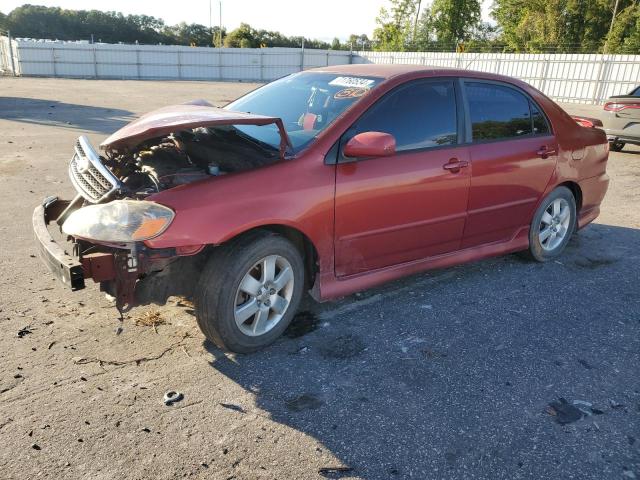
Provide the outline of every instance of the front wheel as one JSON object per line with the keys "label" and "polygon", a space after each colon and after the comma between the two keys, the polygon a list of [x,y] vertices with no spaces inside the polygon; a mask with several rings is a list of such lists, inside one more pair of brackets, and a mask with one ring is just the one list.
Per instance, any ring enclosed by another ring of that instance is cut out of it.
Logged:
{"label": "front wheel", "polygon": [[533,218],[529,233],[529,248],[528,255],[535,260],[543,262],[553,259],[560,255],[565,248],[572,234],[575,230],[577,218],[575,197],[567,187],[559,187],[554,190],[542,201]]}
{"label": "front wheel", "polygon": [[291,321],[302,297],[304,280],[304,264],[300,253],[296,247],[284,237],[268,232],[253,232],[214,251],[201,276],[195,295],[196,316],[199,325],[206,337],[224,349],[240,353],[247,353],[259,350],[274,342],[284,331]]}

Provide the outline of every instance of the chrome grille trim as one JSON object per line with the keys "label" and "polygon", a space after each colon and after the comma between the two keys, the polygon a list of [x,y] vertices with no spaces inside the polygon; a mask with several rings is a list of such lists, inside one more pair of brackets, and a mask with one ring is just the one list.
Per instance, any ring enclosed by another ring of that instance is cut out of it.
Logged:
{"label": "chrome grille trim", "polygon": [[103,165],[98,154],[95,151],[86,136],[80,136],[76,142],[75,147],[75,152],[71,160],[69,167],[69,175],[72,183],[78,192],[88,201],[92,203],[97,203],[110,196],[113,192],[121,187],[120,182],[107,167]]}

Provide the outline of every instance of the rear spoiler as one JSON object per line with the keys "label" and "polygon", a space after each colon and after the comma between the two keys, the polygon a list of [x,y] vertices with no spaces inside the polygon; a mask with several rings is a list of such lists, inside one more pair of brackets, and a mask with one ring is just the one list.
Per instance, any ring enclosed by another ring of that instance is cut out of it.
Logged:
{"label": "rear spoiler", "polygon": [[596,118],[580,116],[575,116],[573,115],[571,116],[580,126],[588,128],[602,128],[603,124],[601,120]]}

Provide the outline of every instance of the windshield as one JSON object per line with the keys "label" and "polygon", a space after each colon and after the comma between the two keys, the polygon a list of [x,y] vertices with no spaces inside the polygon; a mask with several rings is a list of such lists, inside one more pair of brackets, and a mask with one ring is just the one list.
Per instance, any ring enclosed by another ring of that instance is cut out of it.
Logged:
{"label": "windshield", "polygon": [[[311,142],[318,134],[329,126],[339,115],[365,95],[374,87],[381,82],[382,78],[343,75],[312,72],[301,72],[283,78],[268,84],[227,105],[226,109],[281,118],[295,152],[299,151]],[[277,148],[280,142],[280,136],[275,125],[258,126],[246,125],[236,125],[235,128],[244,134],[254,138],[260,142]]]}

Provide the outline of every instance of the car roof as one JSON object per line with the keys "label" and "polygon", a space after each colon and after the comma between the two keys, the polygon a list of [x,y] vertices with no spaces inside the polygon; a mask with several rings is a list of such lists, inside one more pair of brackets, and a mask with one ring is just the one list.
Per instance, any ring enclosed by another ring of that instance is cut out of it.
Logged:
{"label": "car roof", "polygon": [[338,65],[315,68],[306,71],[332,73],[345,75],[366,76],[380,77],[386,79],[402,76],[406,77],[433,76],[453,76],[479,78],[491,80],[504,81],[511,83],[521,84],[521,82],[514,78],[501,75],[464,69],[424,65],[400,64],[348,64],[344,65]]}

